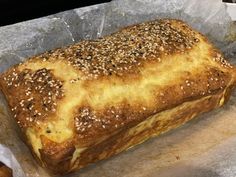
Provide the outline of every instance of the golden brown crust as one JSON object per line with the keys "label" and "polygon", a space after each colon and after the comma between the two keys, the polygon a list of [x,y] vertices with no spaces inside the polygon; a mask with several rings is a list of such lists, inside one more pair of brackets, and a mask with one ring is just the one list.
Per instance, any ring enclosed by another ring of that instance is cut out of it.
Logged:
{"label": "golden brown crust", "polygon": [[[45,162],[49,164],[53,173],[58,174],[64,174],[66,170],[71,172],[77,170],[97,161],[108,158],[125,150],[143,142],[151,137],[156,136],[163,133],[180,126],[181,125],[195,117],[195,116],[211,110],[221,106],[221,100],[223,99],[227,100],[232,91],[232,86],[225,91],[225,92],[221,90],[209,96],[205,96],[197,100],[189,102],[186,102],[172,109],[167,110],[149,117],[147,117],[147,121],[145,121],[129,129],[127,128],[120,131],[112,136],[109,137],[109,139],[90,147],[81,153],[79,157],[72,164],[71,161],[65,160],[59,162],[55,160],[52,161],[57,163],[51,164],[51,159],[46,159]],[[61,159],[68,157],[69,156],[65,156]],[[129,132],[135,132],[132,134]],[[66,166],[68,168],[62,168]]]}
{"label": "golden brown crust", "polygon": [[36,71],[31,71],[31,69],[25,69],[20,72],[17,68],[13,68],[9,73],[5,73],[6,76],[2,78],[3,80],[2,84],[2,89],[5,94],[8,98],[11,109],[14,117],[22,128],[28,127],[37,124],[37,120],[45,120],[51,114],[55,113],[56,109],[56,100],[63,98],[63,93],[62,86],[63,82],[59,79],[55,78],[55,77],[52,73],[52,71],[45,68],[40,69]]}
{"label": "golden brown crust", "polygon": [[[7,99],[11,109],[26,138],[26,142],[34,154],[42,164],[55,173],[66,173],[82,167],[94,161],[106,158],[128,148],[149,137],[178,126],[196,115],[222,105],[229,96],[230,91],[236,83],[236,69],[227,62],[219,51],[212,46],[204,36],[193,30],[187,25],[181,21],[164,19],[143,23],[125,28],[109,36],[95,40],[82,42],[63,48],[54,50],[31,58],[22,64],[14,66],[0,76],[0,87]],[[164,118],[154,125],[152,130],[148,127],[144,130],[149,133],[130,134],[126,139],[121,137],[128,132],[136,132],[135,127],[156,116],[164,114],[169,111],[181,115],[172,119],[165,125],[167,119]],[[192,109],[177,110],[179,106],[189,102]]]}
{"label": "golden brown crust", "polygon": [[46,137],[42,136],[41,139],[43,143],[43,146],[41,150],[40,149],[41,158],[47,168],[52,171],[55,171],[56,168],[58,168],[58,171],[64,172],[68,170],[70,167],[70,161],[72,157],[75,150],[75,148],[72,143],[73,142],[69,141],[64,143],[56,143],[50,140]]}
{"label": "golden brown crust", "polygon": [[[211,96],[206,97],[201,99],[196,103],[189,104],[185,106],[180,105],[181,108],[172,111],[170,115],[165,115],[165,120],[161,120],[162,114],[157,114],[147,118],[151,119],[156,116],[157,121],[153,121],[151,125],[147,128],[145,128],[141,131],[140,131],[133,135],[129,135],[130,129],[124,129],[118,133],[113,136],[109,137],[109,139],[89,148],[83,152],[81,154],[77,161],[79,164],[79,169],[87,165],[102,159],[105,159],[124,150],[142,142],[148,138],[161,134],[169,130],[177,127],[192,119],[194,115],[203,113],[211,110],[220,106],[219,102],[222,97],[228,97],[228,93],[229,95],[231,91],[230,88],[225,96],[221,91]],[[170,109],[166,112],[171,111]]]}

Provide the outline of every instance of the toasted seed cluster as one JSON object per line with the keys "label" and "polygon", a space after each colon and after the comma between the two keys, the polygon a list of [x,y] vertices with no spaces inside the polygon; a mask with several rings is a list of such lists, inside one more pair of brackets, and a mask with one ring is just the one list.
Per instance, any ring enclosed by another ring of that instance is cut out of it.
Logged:
{"label": "toasted seed cluster", "polygon": [[221,66],[228,68],[233,68],[231,64],[226,60],[225,59],[220,53],[216,52],[215,53],[215,57],[214,55],[213,60],[221,63]]}
{"label": "toasted seed cluster", "polygon": [[161,62],[163,56],[175,53],[182,53],[193,47],[193,45],[199,41],[195,33],[184,24],[181,25],[185,30],[174,27],[169,20],[158,20],[154,21],[143,23],[126,28],[109,36],[95,40],[85,41],[76,44],[63,49],[59,49],[44,54],[40,56],[45,61],[49,59],[61,59],[67,61],[68,64],[83,71],[84,75],[83,79],[93,79],[103,75],[122,75],[125,73],[134,73],[139,71],[136,67],[142,65],[145,60],[154,60]]}
{"label": "toasted seed cluster", "polygon": [[105,128],[106,126],[106,124],[108,123],[101,119],[97,116],[95,111],[90,110],[90,108],[84,107],[79,109],[78,113],[75,118],[75,127],[77,132],[79,133],[83,133],[83,132],[91,130],[92,126],[97,126],[101,128]]}
{"label": "toasted seed cluster", "polygon": [[19,92],[14,100],[16,101],[15,105],[12,109],[15,118],[20,118],[23,120],[18,120],[18,122],[22,127],[28,126],[35,122],[39,124],[38,120],[42,120],[45,118],[51,113],[55,112],[57,104],[56,105],[56,100],[63,97],[63,92],[62,85],[63,87],[63,82],[55,77],[52,73],[52,71],[44,68],[36,71],[33,71],[29,69],[25,69],[21,72],[14,71],[7,75],[3,78],[9,90],[15,91],[16,87]]}
{"label": "toasted seed cluster", "polygon": [[98,111],[93,109],[90,107],[80,107],[74,119],[76,132],[77,132],[78,136],[88,136],[93,133],[94,130],[100,130],[100,132],[105,132],[114,130],[120,127],[126,123],[139,118],[141,114],[150,114],[150,111],[145,107],[141,105],[136,108],[138,109],[132,109],[127,106],[120,104],[122,105],[111,106]]}
{"label": "toasted seed cluster", "polygon": [[91,108],[87,107],[83,107],[81,108],[80,108],[75,118],[75,125],[76,131],[81,137],[85,132],[85,135],[89,135],[92,130],[96,127],[97,129],[101,129],[102,131],[113,128],[111,127],[116,128],[119,126],[120,118],[120,112],[118,112],[113,108],[107,109],[105,112],[99,113],[103,115],[102,116],[98,114],[95,110],[91,110]]}

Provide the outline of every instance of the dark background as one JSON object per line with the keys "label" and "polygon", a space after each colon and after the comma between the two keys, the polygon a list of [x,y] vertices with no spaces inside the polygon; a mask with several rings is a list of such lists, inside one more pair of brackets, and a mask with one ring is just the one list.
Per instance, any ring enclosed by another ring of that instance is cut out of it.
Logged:
{"label": "dark background", "polygon": [[236,0],[223,0],[223,2],[232,3],[236,3]]}
{"label": "dark background", "polygon": [[[83,0],[85,1],[79,0],[0,0],[0,26],[12,24],[14,23],[45,16],[59,12],[76,8],[92,5],[112,1],[110,0]],[[236,0],[221,0],[224,2],[236,2]]]}
{"label": "dark background", "polygon": [[111,1],[109,0],[99,0],[91,1],[87,0],[83,1],[79,0],[0,0],[0,26],[8,25],[10,24],[40,17],[45,16],[59,12],[76,8],[92,5]]}

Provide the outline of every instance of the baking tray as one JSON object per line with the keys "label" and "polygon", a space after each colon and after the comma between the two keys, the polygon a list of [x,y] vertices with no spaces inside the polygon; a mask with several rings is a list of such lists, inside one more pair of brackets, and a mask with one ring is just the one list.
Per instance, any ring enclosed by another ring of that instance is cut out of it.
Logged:
{"label": "baking tray", "polygon": [[[136,23],[161,18],[175,18],[184,20],[193,27],[207,36],[225,55],[232,63],[236,63],[236,30],[235,23],[228,14],[226,5],[219,0],[171,0],[167,1],[157,0],[115,0],[109,3],[71,10],[45,17],[0,28],[0,72],[4,71],[11,66],[24,60],[28,57],[41,53],[45,51],[74,43],[86,39],[94,39],[111,33],[122,27]],[[66,177],[92,177],[96,176],[113,177],[119,176],[130,177],[212,177],[236,177],[236,171],[236,93],[234,92],[228,103],[223,107],[214,111],[202,115],[179,128],[155,138],[150,139],[144,143],[111,158],[94,164],[87,167],[76,173],[71,174]],[[32,157],[28,149],[21,140],[17,132],[19,131],[15,123],[8,110],[7,104],[2,95],[0,95],[0,160],[13,169],[14,177],[35,177],[39,176],[48,177],[50,176],[45,170],[38,165]]]}

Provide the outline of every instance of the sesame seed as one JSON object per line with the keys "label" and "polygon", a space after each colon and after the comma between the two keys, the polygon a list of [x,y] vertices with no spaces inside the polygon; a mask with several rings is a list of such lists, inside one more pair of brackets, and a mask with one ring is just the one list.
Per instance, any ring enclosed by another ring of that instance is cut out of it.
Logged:
{"label": "sesame seed", "polygon": [[[112,75],[118,75],[120,76],[126,73],[138,73],[141,71],[135,69],[136,66],[140,66],[147,60],[154,60],[158,62],[162,60],[163,55],[169,55],[176,52],[184,52],[185,50],[190,48],[199,41],[196,37],[196,33],[186,27],[185,33],[180,29],[175,27],[170,20],[156,20],[135,25],[124,29],[118,32],[108,36],[94,40],[85,40],[81,42],[65,48],[55,50],[41,55],[42,60],[50,58],[50,60],[65,60],[69,65],[79,69],[83,74],[80,80],[95,79],[103,75],[109,76]],[[71,79],[70,83],[74,83],[76,81]]]}

